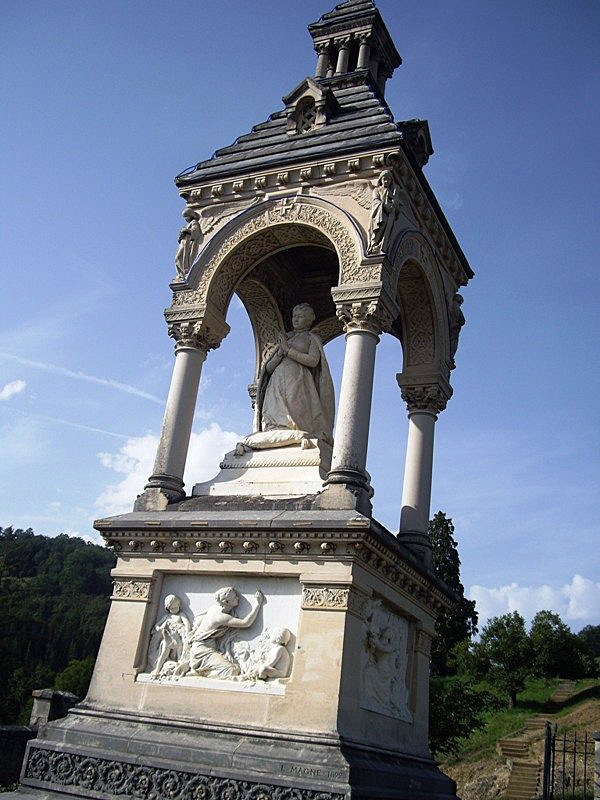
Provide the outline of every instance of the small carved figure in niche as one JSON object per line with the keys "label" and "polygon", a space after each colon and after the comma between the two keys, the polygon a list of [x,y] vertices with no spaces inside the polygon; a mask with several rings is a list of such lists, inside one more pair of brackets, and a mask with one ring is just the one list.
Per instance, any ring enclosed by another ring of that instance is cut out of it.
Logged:
{"label": "small carved figure in niche", "polygon": [[148,654],[148,665],[153,676],[158,676],[167,662],[178,662],[187,655],[187,641],[191,626],[189,619],[181,610],[181,603],[180,598],[171,594],[166,596],[164,603],[166,613],[155,625],[152,634]]}
{"label": "small carved figure in niche", "polygon": [[203,239],[203,235],[200,223],[200,217],[198,213],[187,205],[182,214],[187,224],[180,229],[178,240],[178,247],[175,259],[177,274],[180,280],[184,280],[189,272],[198,254]]}
{"label": "small carved figure in niche", "polygon": [[461,329],[464,325],[466,321],[463,313],[461,307],[463,303],[463,297],[457,292],[453,298],[450,313],[449,327],[450,329],[450,355],[454,366],[454,357],[458,348],[459,337]]}
{"label": "small carved figure in niche", "polygon": [[299,444],[303,447],[310,447],[310,438],[332,443],[335,402],[333,384],[321,340],[309,330],[316,319],[310,304],[303,303],[294,307],[292,319],[293,330],[280,338],[279,344],[261,366],[255,409],[254,433],[246,438],[235,450],[241,455],[246,447],[253,449],[264,449]]}
{"label": "small carved figure in niche", "polygon": [[215,603],[196,617],[189,639],[189,674],[212,678],[231,679],[240,675],[240,668],[227,649],[236,630],[249,627],[254,623],[264,599],[262,592],[257,590],[251,603],[251,610],[244,618],[236,618],[231,612],[237,607],[239,600],[237,593],[233,587],[224,587],[215,593]]}
{"label": "small carved figure in niche", "polygon": [[367,252],[371,254],[385,252],[388,247],[394,225],[398,216],[401,204],[392,171],[384,170],[380,175],[372,194],[371,215]]}

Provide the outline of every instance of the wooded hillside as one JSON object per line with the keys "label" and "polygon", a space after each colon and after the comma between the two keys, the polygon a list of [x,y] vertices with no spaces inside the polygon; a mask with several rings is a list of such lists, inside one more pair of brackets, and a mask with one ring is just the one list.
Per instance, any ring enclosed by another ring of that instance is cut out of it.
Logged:
{"label": "wooded hillside", "polygon": [[[0,604],[3,624],[0,628],[0,724],[27,723],[29,716],[31,692],[34,688],[56,687],[76,691],[88,680],[99,646],[108,610],[111,587],[110,571],[117,560],[109,549],[64,534],[53,538],[37,535],[31,530],[9,528],[0,529]],[[66,684],[63,673],[69,667]]]}

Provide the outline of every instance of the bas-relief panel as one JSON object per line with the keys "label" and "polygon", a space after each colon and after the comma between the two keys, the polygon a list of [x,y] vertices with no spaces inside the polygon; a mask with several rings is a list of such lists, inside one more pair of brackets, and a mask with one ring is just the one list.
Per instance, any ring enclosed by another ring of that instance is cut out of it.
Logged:
{"label": "bas-relief panel", "polygon": [[300,608],[300,583],[294,578],[226,576],[191,576],[165,575],[158,608],[150,630],[145,671],[137,676],[137,681],[153,682],[227,690],[282,694],[284,690],[282,680],[290,675]]}
{"label": "bas-relief panel", "polygon": [[407,683],[409,632],[409,621],[387,608],[380,599],[372,599],[365,608],[365,635],[362,665],[362,688],[360,705],[363,709],[398,718],[407,722],[412,722],[412,715],[409,708],[409,695]]}

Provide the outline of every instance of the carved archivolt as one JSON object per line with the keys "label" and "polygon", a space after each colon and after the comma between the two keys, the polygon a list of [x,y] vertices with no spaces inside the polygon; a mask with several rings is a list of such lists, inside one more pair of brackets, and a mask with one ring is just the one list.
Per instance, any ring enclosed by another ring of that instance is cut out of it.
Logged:
{"label": "carved archivolt", "polygon": [[449,338],[448,323],[443,288],[429,248],[420,235],[408,234],[403,238],[394,260],[395,270],[398,275],[398,297],[402,311],[403,344],[404,352],[404,369],[429,364],[442,364],[447,360],[449,351]]}
{"label": "carved archivolt", "polygon": [[[360,236],[348,218],[332,206],[321,201],[296,198],[288,198],[250,211],[243,215],[245,222],[237,220],[227,225],[215,238],[220,242],[206,260],[201,257],[193,268],[189,280],[196,288],[174,292],[173,307],[205,305],[209,304],[225,316],[229,300],[239,281],[255,264],[272,253],[285,248],[305,244],[319,245],[336,251],[340,265],[340,282],[368,280],[379,276],[379,267],[375,268],[377,274],[371,275],[374,267],[360,267],[361,249]],[[228,231],[233,224],[238,226],[227,236]]]}

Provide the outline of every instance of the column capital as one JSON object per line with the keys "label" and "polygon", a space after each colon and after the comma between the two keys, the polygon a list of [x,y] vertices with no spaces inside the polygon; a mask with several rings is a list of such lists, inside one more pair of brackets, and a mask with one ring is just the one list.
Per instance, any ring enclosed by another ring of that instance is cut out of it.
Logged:
{"label": "column capital", "polygon": [[336,315],[343,325],[345,333],[356,331],[364,331],[379,336],[384,330],[388,330],[392,322],[391,316],[382,303],[377,300],[360,300],[352,302],[339,303],[336,308]]}
{"label": "column capital", "polygon": [[219,335],[216,331],[212,330],[202,321],[182,321],[168,324],[168,335],[175,340],[175,348],[176,352],[184,348],[191,348],[203,352],[205,358],[208,351],[219,347],[223,337]]}
{"label": "column capital", "polygon": [[367,44],[371,44],[373,40],[372,39],[372,33],[369,31],[363,31],[356,34],[355,35],[356,40],[358,41],[360,45]]}
{"label": "column capital", "polygon": [[350,35],[345,35],[334,38],[334,43],[338,48],[343,49],[350,47],[351,37]]}
{"label": "column capital", "polygon": [[328,54],[330,45],[329,40],[322,40],[324,41],[315,42],[314,45],[315,52],[319,55]]}
{"label": "column capital", "polygon": [[406,402],[409,415],[416,413],[426,413],[435,417],[445,409],[448,401],[452,395],[453,391],[449,383],[441,378],[415,380],[415,376],[405,376],[401,373],[396,376],[401,392],[402,399]]}

